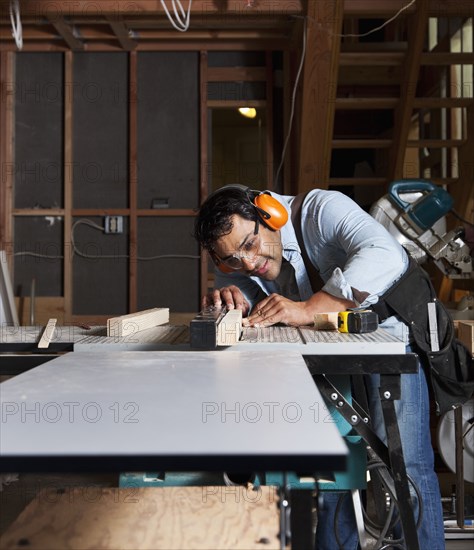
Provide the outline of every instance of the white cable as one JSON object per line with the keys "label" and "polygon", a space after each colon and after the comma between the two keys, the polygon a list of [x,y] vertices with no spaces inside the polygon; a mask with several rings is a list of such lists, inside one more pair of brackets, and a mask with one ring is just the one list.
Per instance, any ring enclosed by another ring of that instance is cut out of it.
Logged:
{"label": "white cable", "polygon": [[294,115],[295,111],[296,95],[297,90],[304,63],[306,51],[307,25],[307,21],[305,17],[303,32],[303,38],[302,53],[300,63],[294,85],[292,94],[291,109],[289,121],[288,130],[286,138],[282,152],[281,159],[279,166],[277,170],[274,182],[275,182],[275,189],[278,185],[278,178],[284,162],[286,151],[289,141],[291,133]]}
{"label": "white cable", "polygon": [[[88,259],[115,259],[122,258],[127,259],[131,256],[127,254],[101,255],[91,255],[81,252],[77,247],[74,238],[74,231],[77,225],[87,225],[93,228],[101,231],[105,230],[104,226],[99,225],[87,219],[79,219],[72,225],[71,232],[71,242],[73,253],[81,257]],[[170,254],[164,254],[148,257],[142,257],[138,256],[135,258],[139,261],[147,261],[161,259],[200,259],[200,255]]]}
{"label": "white cable", "polygon": [[192,4],[192,0],[189,0],[187,12],[184,8],[180,0],[171,0],[173,10],[174,14],[174,19],[168,8],[166,5],[165,0],[161,0],[162,6],[170,22],[174,28],[180,32],[185,32],[188,30],[190,23],[190,17]]}
{"label": "white cable", "polygon": [[28,256],[40,258],[52,259],[54,260],[58,259],[62,259],[65,257],[61,255],[49,255],[37,253],[26,251],[22,252],[17,252],[12,255],[17,256]]}
{"label": "white cable", "polygon": [[10,0],[10,17],[12,28],[12,35],[14,38],[16,45],[19,50],[22,50],[23,44],[22,25],[20,15],[19,0]]}
{"label": "white cable", "polygon": [[[79,219],[71,226],[71,243],[73,254],[88,259],[115,259],[122,258],[127,259],[131,257],[127,254],[119,255],[92,255],[83,253],[77,248],[74,237],[74,232],[77,225],[87,225],[93,228],[101,231],[105,230],[104,226],[99,225],[87,219]],[[161,259],[199,259],[202,257],[198,255],[172,254],[164,254],[148,257],[139,257],[135,258],[140,261],[147,261]],[[26,251],[24,252],[18,252],[14,253],[14,256],[28,256],[40,258],[44,258],[52,260],[57,259],[64,259],[64,256],[60,255],[49,255]]]}
{"label": "white cable", "polygon": [[380,30],[389,24],[397,18],[403,12],[411,7],[417,0],[411,0],[410,2],[401,8],[399,10],[396,14],[386,21],[381,25],[366,32],[361,34],[350,34],[352,33],[344,34],[337,34],[331,33],[331,35],[339,37],[365,37],[376,32]]}

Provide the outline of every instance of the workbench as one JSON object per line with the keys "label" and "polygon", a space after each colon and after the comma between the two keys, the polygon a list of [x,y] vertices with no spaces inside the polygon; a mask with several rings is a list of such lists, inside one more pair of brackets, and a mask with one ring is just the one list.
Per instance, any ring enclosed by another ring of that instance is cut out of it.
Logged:
{"label": "workbench", "polygon": [[[243,341],[234,346],[215,351],[198,351],[190,349],[187,328],[164,326],[119,339],[106,337],[102,328],[65,327],[57,332],[46,353],[59,356],[3,384],[1,396],[3,410],[7,406],[8,417],[3,416],[0,470],[6,471],[145,471],[149,470],[256,471],[269,470],[309,472],[344,470],[348,452],[334,423],[313,421],[315,404],[323,402],[321,393],[365,440],[392,473],[408,550],[419,549],[393,401],[400,397],[400,374],[417,372],[416,355],[405,353],[405,344],[381,330],[368,334],[344,334],[316,331],[310,328],[272,327],[258,331],[244,330]],[[326,373],[355,375],[380,373],[382,407],[388,435],[387,447],[371,431],[367,411],[349,402],[329,380]],[[34,361],[43,356],[34,348],[41,332],[34,327],[23,327],[19,332],[4,330],[0,338],[0,351],[26,354]],[[39,422],[22,422],[22,406],[27,419],[39,418]],[[247,416],[244,422],[231,421],[238,414]],[[284,415],[302,414],[296,423]],[[66,414],[73,414],[74,423],[66,421]],[[32,368],[25,362],[23,370]]]}

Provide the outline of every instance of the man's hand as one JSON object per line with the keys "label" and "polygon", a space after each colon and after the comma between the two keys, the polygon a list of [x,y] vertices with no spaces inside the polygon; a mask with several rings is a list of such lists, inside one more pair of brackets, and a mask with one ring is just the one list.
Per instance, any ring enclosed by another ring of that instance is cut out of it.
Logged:
{"label": "man's hand", "polygon": [[355,303],[348,300],[337,298],[325,292],[321,291],[315,294],[308,300],[304,302],[295,302],[277,294],[272,294],[257,304],[253,309],[252,313],[248,318],[244,319],[244,326],[269,326],[278,323],[282,323],[291,326],[297,326],[312,325],[314,322],[314,314],[320,312],[343,311],[350,307],[355,307]]}
{"label": "man's hand", "polygon": [[225,306],[229,309],[241,309],[243,316],[247,315],[249,310],[249,305],[241,291],[237,286],[232,285],[232,286],[215,289],[205,296],[202,301],[202,307],[216,306],[217,307]]}

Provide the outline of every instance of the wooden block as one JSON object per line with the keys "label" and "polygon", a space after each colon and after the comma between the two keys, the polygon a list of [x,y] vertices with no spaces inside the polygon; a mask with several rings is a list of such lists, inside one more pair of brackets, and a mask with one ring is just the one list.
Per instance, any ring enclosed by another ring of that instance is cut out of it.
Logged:
{"label": "wooden block", "polygon": [[0,549],[5,550],[20,549],[39,550],[86,549],[121,550],[226,549],[279,549],[279,500],[276,487],[267,486],[259,487],[257,491],[243,487],[210,486],[204,487],[126,488],[103,488],[91,487],[70,487],[60,492],[52,488],[41,491],[0,538]]}
{"label": "wooden block", "polygon": [[318,330],[338,330],[338,312],[326,312],[324,313],[316,313],[314,316],[314,327]]}
{"label": "wooden block", "polygon": [[458,338],[470,351],[474,356],[474,320],[460,320],[458,323]]}
{"label": "wooden block", "polygon": [[217,336],[217,346],[229,346],[237,344],[240,339],[242,331],[242,311],[235,309],[231,311],[230,309],[218,325]]}
{"label": "wooden block", "polygon": [[48,347],[53,337],[55,331],[57,319],[49,319],[49,320],[44,330],[37,347],[44,349]]}
{"label": "wooden block", "polygon": [[211,306],[203,309],[190,323],[190,344],[192,348],[209,350],[216,348],[218,340],[218,326],[227,313],[226,307],[217,307]]}
{"label": "wooden block", "polygon": [[107,324],[107,336],[111,337],[122,337],[131,335],[143,330],[167,323],[169,322],[169,308],[154,308],[148,310],[108,319]]}

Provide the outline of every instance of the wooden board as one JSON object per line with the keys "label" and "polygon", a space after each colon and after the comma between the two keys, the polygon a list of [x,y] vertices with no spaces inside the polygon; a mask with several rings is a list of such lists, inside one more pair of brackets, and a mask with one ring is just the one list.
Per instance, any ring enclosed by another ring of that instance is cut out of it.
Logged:
{"label": "wooden board", "polygon": [[314,316],[314,327],[318,330],[338,330],[338,312],[327,312],[325,313],[316,313]]}
{"label": "wooden board", "polygon": [[14,294],[9,272],[6,253],[4,250],[0,250],[0,322],[17,326],[19,325],[17,311],[14,299]]}
{"label": "wooden board", "polygon": [[118,337],[128,336],[149,328],[164,324],[169,322],[169,308],[152,308],[152,309],[108,319],[107,324],[107,336]]}
{"label": "wooden board", "polygon": [[49,345],[54,335],[56,327],[57,319],[53,318],[48,320],[42,335],[38,344],[38,348],[43,349],[48,348]]}
{"label": "wooden board", "polygon": [[237,344],[239,342],[242,331],[242,310],[229,310],[227,313],[219,324],[217,331],[217,346],[228,346]]}
{"label": "wooden board", "polygon": [[69,488],[60,492],[55,489],[45,489],[37,495],[0,539],[0,547],[5,550],[18,548],[41,549],[127,549],[221,549],[279,549],[279,524],[278,497],[276,487],[261,487],[256,491],[242,487],[211,486],[199,487],[135,488],[102,488],[90,486]]}

